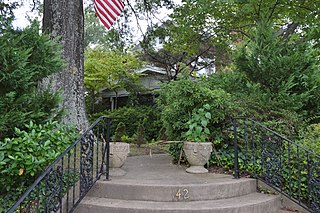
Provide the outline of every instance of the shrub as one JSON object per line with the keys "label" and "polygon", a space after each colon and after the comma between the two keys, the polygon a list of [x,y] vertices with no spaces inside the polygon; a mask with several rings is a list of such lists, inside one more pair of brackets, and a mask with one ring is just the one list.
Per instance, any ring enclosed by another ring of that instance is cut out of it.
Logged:
{"label": "shrub", "polygon": [[43,78],[53,73],[60,71],[63,67],[63,63],[60,52],[61,48],[46,35],[39,35],[39,26],[34,24],[30,27],[28,27],[23,30],[10,30],[0,35],[0,115],[0,139],[6,137],[11,137],[14,133],[14,128],[25,129],[24,124],[32,120],[36,123],[43,123],[59,114],[57,108],[60,100],[58,94],[54,94],[45,89],[41,91],[37,88],[39,81]]}
{"label": "shrub", "polygon": [[290,136],[295,137],[298,130],[304,126],[301,115],[291,109],[285,108],[281,106],[283,102],[276,98],[269,92],[263,91],[259,85],[259,84],[252,82],[242,73],[238,71],[233,71],[229,72],[224,72],[216,73],[205,80],[210,86],[210,88],[221,89],[225,90],[227,93],[232,94],[233,101],[237,104],[233,104],[233,115],[240,116],[246,116],[255,120],[259,121],[279,133]]}
{"label": "shrub", "polygon": [[159,132],[160,128],[161,130],[160,113],[156,107],[146,106],[138,106],[132,107],[128,106],[124,107],[111,111],[106,111],[95,115],[94,117],[96,118],[102,115],[110,116],[112,119],[111,131],[111,135],[115,135],[115,130],[119,122],[123,122],[126,127],[125,135],[129,137],[133,137],[137,130],[140,122],[146,121],[144,122],[148,124],[148,126],[145,130],[145,137],[147,141],[151,141],[153,139],[157,139]]}
{"label": "shrub", "polygon": [[[209,106],[206,112],[211,114],[210,122],[205,125],[209,132],[209,136],[204,140],[209,141],[223,140],[222,138],[227,137],[228,133],[226,130],[230,122],[230,118],[233,116],[238,115],[237,111],[239,107],[237,102],[234,96],[222,89],[214,87],[210,82],[208,78],[203,78],[195,80],[192,80],[188,78],[182,78],[179,80],[162,84],[161,87],[160,95],[157,100],[158,107],[161,111],[161,120],[166,131],[167,140],[183,140],[186,132],[188,132],[189,127],[189,122],[193,114],[198,113],[203,106]],[[175,160],[179,159],[179,157],[181,146],[178,144],[172,144],[169,149],[170,153]],[[199,138],[203,136],[198,134]]]}
{"label": "shrub", "polygon": [[124,123],[123,122],[119,122],[115,131],[115,133],[113,137],[113,141],[116,142],[120,142],[122,141],[122,137],[125,136],[126,127]]}
{"label": "shrub", "polygon": [[[293,35],[286,37],[278,36],[278,32],[273,25],[273,24],[267,21],[261,21],[257,26],[256,32],[254,40],[249,43],[238,51],[235,58],[235,62],[237,70],[244,74],[249,81],[257,85],[266,99],[265,103],[274,111],[281,109],[285,109],[287,113],[294,112],[304,119],[319,113],[319,91],[320,87],[319,80],[319,61],[314,54],[314,50],[309,42],[297,42],[297,37]],[[268,114],[266,111],[264,114]]]}
{"label": "shrub", "polygon": [[146,143],[145,134],[145,128],[143,123],[141,122],[140,122],[138,127],[137,130],[136,136],[136,140],[135,140],[137,145],[138,145],[139,148],[141,145]]}
{"label": "shrub", "polygon": [[[209,131],[217,130],[223,128],[228,119],[234,115],[237,103],[230,94],[221,89],[211,88],[206,79],[199,79],[195,81],[187,78],[184,78],[180,80],[162,84],[161,87],[160,95],[157,100],[158,107],[161,111],[161,121],[162,121],[167,134],[171,140],[180,140],[182,132],[187,132],[188,128],[188,122],[191,117],[193,112],[196,111],[207,103],[210,107],[210,112],[212,116],[212,122],[208,125]],[[216,131],[214,135],[219,133]],[[213,138],[209,138],[209,140],[213,140]]]}
{"label": "shrub", "polygon": [[46,166],[53,162],[75,139],[79,135],[75,133],[75,129],[68,126],[63,126],[54,121],[50,121],[42,125],[38,125],[31,122],[26,126],[27,130],[21,130],[15,127],[15,137],[11,138],[6,138],[1,142],[0,149],[1,154],[0,157],[0,193],[6,193],[16,189],[23,188],[32,184],[37,177],[42,173]]}
{"label": "shrub", "polygon": [[304,129],[303,129],[299,132],[299,136],[300,138],[297,142],[298,144],[307,149],[320,156],[320,123],[316,124],[313,124],[308,126]]}

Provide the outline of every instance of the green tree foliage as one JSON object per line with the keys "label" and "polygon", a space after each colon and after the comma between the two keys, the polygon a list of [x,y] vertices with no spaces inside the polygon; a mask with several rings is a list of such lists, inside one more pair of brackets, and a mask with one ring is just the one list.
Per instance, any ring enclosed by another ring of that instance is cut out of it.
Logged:
{"label": "green tree foliage", "polygon": [[63,62],[60,55],[60,47],[47,36],[39,34],[39,26],[35,24],[23,30],[14,30],[8,31],[0,36],[0,112],[1,116],[0,121],[0,138],[5,137],[10,137],[13,133],[15,127],[24,128],[24,124],[32,120],[38,123],[44,123],[49,117],[56,116],[58,112],[55,110],[58,104],[59,100],[58,94],[53,94],[45,89],[40,91],[37,87],[38,81],[44,77],[61,70],[63,66]]}
{"label": "green tree foliage", "polygon": [[320,68],[319,60],[314,55],[311,44],[307,43],[296,43],[296,38],[292,34],[285,39],[277,36],[277,32],[271,23],[262,21],[258,24],[254,41],[241,48],[235,60],[237,69],[245,74],[249,81],[257,85],[269,100],[274,103],[273,109],[285,109],[289,111],[298,113],[301,117],[305,119],[309,116],[319,113],[319,104],[315,101],[319,100],[319,93],[320,89],[319,74]]}
{"label": "green tree foliage", "polygon": [[[95,49],[88,49],[86,53],[84,81],[86,87],[90,92],[91,103],[90,104],[92,107],[95,102],[96,97],[100,95],[99,92],[104,89],[110,90],[115,92],[117,97],[117,91],[125,88],[128,92],[142,89],[138,83],[140,75],[135,73],[134,71],[142,66],[142,62],[133,54],[129,53],[125,53],[118,51],[113,51],[103,50],[100,48]],[[93,112],[93,106],[90,111]]]}
{"label": "green tree foliage", "polygon": [[12,22],[14,19],[13,8],[14,10],[17,6],[17,2],[10,3],[6,3],[2,1],[0,3],[0,36],[3,32],[4,34],[4,31],[12,29]]}
{"label": "green tree foliage", "polygon": [[319,42],[319,31],[318,26],[320,22],[320,17],[314,14],[319,14],[320,3],[317,1],[301,1],[291,0],[287,1],[269,0],[262,0],[258,2],[255,0],[239,1],[241,0],[220,0],[216,1],[204,0],[185,0],[180,7],[176,8],[172,16],[171,16],[173,23],[170,29],[171,33],[171,38],[170,45],[176,49],[191,52],[198,46],[197,42],[199,42],[196,38],[202,35],[202,39],[207,39],[212,42],[226,44],[230,44],[230,41],[237,42],[245,37],[252,39],[254,37],[252,33],[256,26],[263,18],[277,24],[278,35],[285,37],[293,33],[298,33],[300,38]]}
{"label": "green tree foliage", "polygon": [[103,88],[106,88],[110,90],[113,90],[121,88],[126,88],[127,85],[132,82],[137,82],[140,76],[134,73],[135,70],[142,66],[142,63],[132,54],[128,53],[124,53],[117,51],[105,51],[101,49],[97,48],[95,49],[89,49],[86,51],[85,72],[85,86],[96,91]]}

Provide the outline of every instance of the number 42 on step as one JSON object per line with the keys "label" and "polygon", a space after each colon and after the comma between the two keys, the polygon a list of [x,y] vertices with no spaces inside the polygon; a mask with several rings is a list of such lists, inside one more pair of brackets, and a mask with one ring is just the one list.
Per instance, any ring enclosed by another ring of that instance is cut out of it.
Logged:
{"label": "number 42 on step", "polygon": [[189,190],[187,189],[178,189],[178,190],[175,195],[175,197],[179,200],[186,200],[190,198],[189,195]]}

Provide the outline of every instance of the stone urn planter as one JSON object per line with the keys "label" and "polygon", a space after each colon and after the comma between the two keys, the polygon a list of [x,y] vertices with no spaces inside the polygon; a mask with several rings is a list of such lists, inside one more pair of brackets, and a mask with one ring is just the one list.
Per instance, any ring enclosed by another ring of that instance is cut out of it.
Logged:
{"label": "stone urn planter", "polygon": [[210,142],[184,142],[184,152],[188,161],[191,166],[185,170],[189,173],[199,174],[204,173],[208,173],[208,171],[204,166],[208,161],[210,158],[212,150],[212,143]]}
{"label": "stone urn planter", "polygon": [[110,176],[122,176],[126,174],[126,173],[127,172],[122,169],[121,168],[124,164],[127,158],[128,154],[130,150],[130,147],[128,143],[120,142],[110,142],[110,156],[109,160],[110,160],[109,164],[110,168]]}
{"label": "stone urn planter", "polygon": [[189,127],[187,131],[182,134],[182,138],[186,140],[183,147],[187,160],[191,166],[185,170],[187,171],[185,172],[198,174],[199,173],[206,173],[209,171],[203,167],[210,158],[212,150],[212,142],[207,142],[212,140],[211,130],[212,126],[210,126],[212,118],[211,112],[212,108],[209,104],[205,104],[198,109],[193,110],[192,115],[187,123]]}

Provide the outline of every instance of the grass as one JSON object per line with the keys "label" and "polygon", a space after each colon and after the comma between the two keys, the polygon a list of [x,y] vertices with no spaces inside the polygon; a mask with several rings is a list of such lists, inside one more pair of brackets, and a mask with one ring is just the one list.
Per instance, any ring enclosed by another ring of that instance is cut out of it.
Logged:
{"label": "grass", "polygon": [[169,148],[169,144],[157,143],[146,143],[148,144],[143,144],[139,147],[135,144],[130,144],[130,151],[129,156],[145,155],[160,154],[164,154],[168,153]]}

